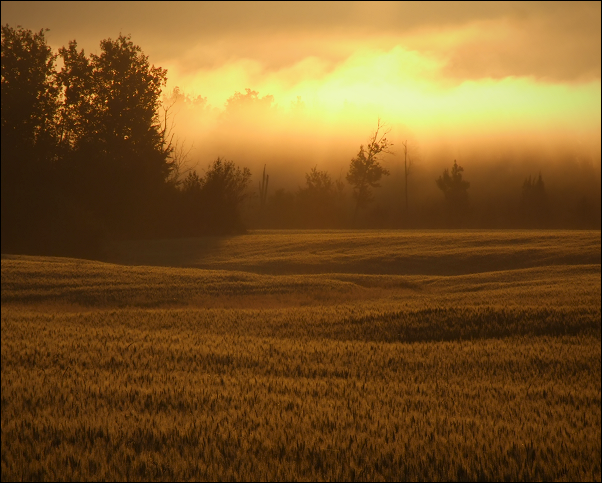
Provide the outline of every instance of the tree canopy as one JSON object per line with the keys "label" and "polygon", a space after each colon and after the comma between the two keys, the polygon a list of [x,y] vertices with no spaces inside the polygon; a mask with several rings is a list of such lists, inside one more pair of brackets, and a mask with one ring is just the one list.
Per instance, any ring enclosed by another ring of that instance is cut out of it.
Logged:
{"label": "tree canopy", "polygon": [[151,65],[139,46],[135,45],[129,36],[120,35],[116,40],[106,39],[100,42],[100,54],[87,57],[83,51],[78,51],[76,41],[69,42],[69,48],[60,48],[59,53],[63,60],[63,67],[58,76],[63,95],[60,120],[61,144],[67,165],[73,172],[78,184],[74,193],[79,202],[101,219],[104,225],[110,232],[127,234],[140,228],[137,223],[144,223],[145,217],[136,216],[140,211],[149,209],[157,192],[168,178],[174,166],[171,158],[172,146],[160,121],[161,92],[166,82],[166,70]]}
{"label": "tree canopy", "polygon": [[240,209],[244,200],[250,196],[249,187],[252,172],[247,168],[239,168],[234,162],[218,157],[214,162],[210,164],[204,176],[199,176],[196,171],[189,172],[183,182],[182,191],[187,200],[186,206],[188,222],[186,232],[190,234],[216,233],[221,234],[243,231]]}
{"label": "tree canopy", "polygon": [[2,248],[20,246],[29,247],[37,241],[46,238],[38,231],[51,207],[52,197],[49,186],[56,154],[57,115],[59,92],[54,65],[56,57],[46,43],[44,29],[36,33],[19,27],[14,29],[5,24],[1,31],[1,148]]}
{"label": "tree canopy", "polygon": [[[178,159],[164,119],[160,117],[167,70],[151,65],[148,58],[129,36],[101,40],[99,54],[85,55],[74,40],[54,54],[46,42],[43,29],[37,33],[7,25],[2,27],[2,250],[45,252],[84,252],[105,237],[118,238],[156,235],[168,229],[177,234],[178,215],[187,199],[194,180],[185,180],[180,191],[173,176],[178,170]],[[233,162],[218,158],[198,184],[202,184],[200,210],[206,212],[200,220],[207,231],[228,231],[231,225],[241,226],[238,210],[250,177],[249,170],[236,167]],[[62,61],[60,72],[54,68],[58,55]],[[255,99],[257,93],[247,92],[248,98]]]}

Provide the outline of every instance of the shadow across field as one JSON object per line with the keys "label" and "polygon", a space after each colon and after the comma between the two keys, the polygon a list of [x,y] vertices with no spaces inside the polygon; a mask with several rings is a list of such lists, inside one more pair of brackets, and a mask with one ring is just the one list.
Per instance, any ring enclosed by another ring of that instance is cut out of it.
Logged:
{"label": "shadow across field", "polygon": [[222,238],[215,237],[146,241],[131,241],[116,243],[110,247],[105,261],[120,264],[183,267],[241,271],[265,274],[304,274],[337,273],[408,275],[457,275],[558,265],[601,264],[600,231],[545,231],[541,230],[519,231],[450,230],[446,231],[424,230],[258,230],[242,236]]}
{"label": "shadow across field", "polygon": [[23,313],[24,321],[34,314],[53,317],[62,313],[87,318],[95,325],[131,320],[153,330],[178,326],[192,330],[202,329],[215,334],[294,339],[322,339],[405,342],[464,340],[532,335],[560,336],[582,334],[600,337],[600,265],[564,265],[450,276],[342,274],[268,275],[220,270],[119,265],[62,258],[7,256],[2,261],[2,299],[3,315]]}

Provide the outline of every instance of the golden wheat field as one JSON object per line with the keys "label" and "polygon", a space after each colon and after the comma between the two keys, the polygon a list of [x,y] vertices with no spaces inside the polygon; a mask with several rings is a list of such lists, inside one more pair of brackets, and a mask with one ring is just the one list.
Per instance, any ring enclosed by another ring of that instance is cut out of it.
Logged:
{"label": "golden wheat field", "polygon": [[2,480],[592,480],[601,480],[601,232],[595,231],[253,231],[243,236],[113,243],[104,261],[2,254],[1,269],[1,449]]}

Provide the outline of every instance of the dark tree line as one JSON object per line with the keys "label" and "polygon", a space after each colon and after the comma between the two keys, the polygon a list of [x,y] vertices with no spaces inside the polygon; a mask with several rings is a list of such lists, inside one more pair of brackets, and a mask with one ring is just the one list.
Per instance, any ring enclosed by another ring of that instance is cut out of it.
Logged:
{"label": "dark tree line", "polygon": [[[251,172],[219,157],[202,173],[182,171],[182,154],[169,129],[170,108],[160,101],[168,72],[153,65],[128,35],[101,41],[99,54],[85,55],[74,40],[55,54],[46,43],[43,30],[36,32],[2,25],[1,78],[1,194],[2,252],[10,252],[99,256],[106,239],[190,236],[237,233],[245,230],[245,221],[255,220],[255,226],[321,228],[376,226],[385,227],[413,226],[448,227],[476,226],[468,192],[471,184],[463,178],[464,168],[456,163],[434,181],[443,194],[442,218],[415,205],[410,211],[407,200],[407,146],[404,142],[404,186],[399,186],[400,199],[405,194],[405,209],[398,218],[374,196],[383,177],[391,173],[381,163],[381,156],[390,152],[391,144],[379,119],[376,130],[351,160],[347,174],[334,179],[316,166],[306,174],[305,183],[295,193],[276,187],[264,169],[257,196],[249,191]],[[552,209],[541,174],[536,178],[526,178],[516,212],[502,219],[508,226],[552,227]],[[230,120],[244,115],[247,107],[272,110],[273,96],[259,97],[258,92],[246,88],[246,94],[236,93],[227,101],[224,116]],[[600,227],[600,205],[583,196],[570,218],[575,227]],[[259,205],[256,217],[245,217],[242,206],[251,207],[255,200]],[[184,95],[176,88],[171,98],[176,100]],[[206,98],[199,97],[191,102],[206,105]],[[349,197],[343,179],[351,187]]]}
{"label": "dark tree line", "polygon": [[522,221],[523,225],[529,227],[547,227],[549,220],[549,204],[544,182],[543,181],[541,172],[536,179],[529,176],[524,182],[521,195],[520,206]]}
{"label": "dark tree line", "polygon": [[[2,251],[97,254],[104,238],[175,236],[190,233],[222,233],[240,230],[242,226],[237,209],[243,198],[250,173],[218,158],[202,178],[188,178],[181,184],[178,179],[178,165],[171,134],[167,131],[166,112],[161,111],[161,93],[166,83],[166,70],[151,65],[141,49],[126,35],[100,42],[100,55],[86,55],[73,40],[55,55],[46,43],[43,29],[36,33],[19,27],[15,29],[5,25],[2,29],[2,154]],[[55,69],[59,56],[62,64],[61,70]],[[189,229],[199,219],[194,230]]]}
{"label": "dark tree line", "polygon": [[305,176],[305,185],[300,187],[295,194],[279,188],[272,196],[266,210],[265,194],[260,183],[260,197],[261,224],[265,226],[280,227],[324,228],[337,228],[349,226],[357,226],[358,215],[362,210],[366,210],[374,200],[373,190],[380,187],[379,182],[383,176],[389,175],[389,171],[380,165],[380,155],[388,152],[391,145],[386,138],[388,131],[383,133],[383,127],[379,120],[376,130],[370,137],[366,146],[360,145],[359,152],[351,161],[345,178],[352,189],[352,197],[354,206],[352,218],[349,219],[346,205],[345,184],[341,178],[334,180],[327,171],[319,170],[316,165]]}
{"label": "dark tree line", "polygon": [[[233,231],[241,232],[245,230],[240,213],[240,206],[250,194],[247,188],[250,182],[251,174],[250,169],[237,167],[234,162],[222,159],[218,157],[209,168],[204,176],[199,176],[196,171],[189,172],[187,176],[183,181],[181,189],[184,201],[182,208],[184,212],[183,234],[192,236],[207,233],[227,233]],[[203,207],[211,209],[199,209]]]}
{"label": "dark tree line", "polygon": [[[358,166],[360,162],[366,163],[369,159],[363,148],[364,155],[353,158],[347,175],[348,187],[340,178],[334,182],[330,174],[315,167],[306,174],[306,183],[294,192],[279,188],[274,189],[261,209],[262,215],[254,226],[274,228],[600,228],[600,208],[584,194],[571,206],[563,205],[554,207],[547,192],[541,173],[536,177],[528,176],[524,181],[517,197],[510,195],[496,204],[484,203],[482,198],[472,202],[469,193],[472,184],[464,178],[464,169],[455,159],[451,169],[445,168],[442,173],[434,182],[443,197],[430,203],[415,204],[409,212],[404,205],[405,191],[402,177],[396,192],[398,208],[396,212],[389,208],[395,201],[384,204],[375,196],[379,178],[374,185],[369,185],[363,176],[351,177],[350,173],[361,173],[367,166]],[[361,186],[370,188],[370,196],[364,198],[358,210],[358,194]],[[379,163],[372,165],[383,170],[382,177],[385,170]],[[358,183],[353,185],[349,179],[354,180]],[[350,197],[347,189],[352,188]]]}
{"label": "dark tree line", "polygon": [[463,179],[463,167],[459,166],[454,159],[454,164],[451,170],[451,175],[446,167],[443,173],[436,181],[437,187],[443,192],[447,207],[449,220],[452,226],[462,224],[463,218],[467,215],[469,208],[468,188],[471,184]]}

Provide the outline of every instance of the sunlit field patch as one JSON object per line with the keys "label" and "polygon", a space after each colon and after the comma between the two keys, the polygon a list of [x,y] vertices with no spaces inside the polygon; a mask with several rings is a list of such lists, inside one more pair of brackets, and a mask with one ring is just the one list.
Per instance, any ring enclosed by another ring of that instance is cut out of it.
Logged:
{"label": "sunlit field patch", "polygon": [[267,231],[236,237],[123,243],[113,246],[106,261],[2,255],[2,480],[190,479],[443,480],[600,480],[601,432],[600,232],[305,232]]}

